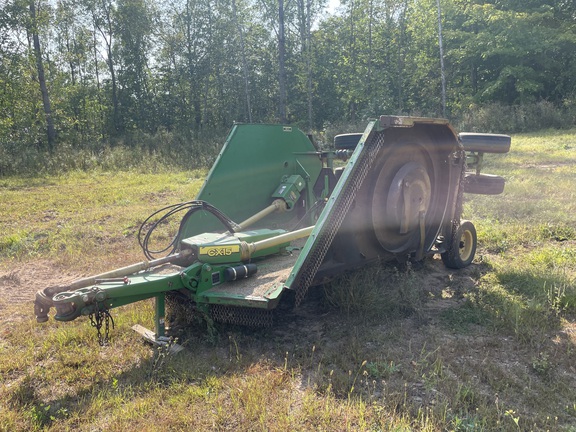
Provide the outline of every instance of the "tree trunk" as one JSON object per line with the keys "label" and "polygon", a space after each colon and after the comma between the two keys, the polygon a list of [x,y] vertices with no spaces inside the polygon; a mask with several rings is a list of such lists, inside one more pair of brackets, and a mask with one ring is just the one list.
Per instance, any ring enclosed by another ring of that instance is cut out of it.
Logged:
{"label": "tree trunk", "polygon": [[403,113],[404,108],[403,79],[405,63],[405,51],[406,47],[404,46],[406,42],[406,21],[407,1],[403,1],[399,6],[398,30],[399,34],[398,33],[397,60],[397,71],[396,69],[397,85],[398,112]]}
{"label": "tree trunk", "polygon": [[307,55],[306,59],[307,71],[307,82],[308,104],[308,116],[309,130],[311,133],[313,126],[313,99],[312,70],[312,55],[311,32],[311,0],[307,0],[307,20],[306,22],[307,32],[306,36],[307,40]]}
{"label": "tree trunk", "polygon": [[282,123],[287,123],[286,108],[287,99],[286,82],[285,59],[285,33],[284,10],[284,0],[278,0],[279,5],[278,12],[279,25],[278,40],[279,68],[279,121]]}
{"label": "tree trunk", "polygon": [[119,107],[117,85],[117,81],[113,56],[113,30],[111,5],[104,0],[102,2],[102,10],[105,15],[106,23],[106,33],[100,25],[96,16],[96,12],[93,10],[93,21],[95,26],[99,31],[106,44],[107,56],[106,62],[109,70],[112,89],[112,94],[111,96],[113,108],[113,124],[114,132],[118,132],[120,128]]}
{"label": "tree trunk", "polygon": [[46,83],[45,75],[42,58],[41,46],[38,31],[38,27],[36,11],[35,0],[30,0],[29,4],[32,29],[33,46],[35,55],[37,70],[37,74],[42,97],[44,113],[46,122],[48,149],[51,153],[54,149],[56,134],[52,115],[51,104]]}
{"label": "tree trunk", "polygon": [[446,83],[444,61],[443,41],[442,32],[442,28],[441,9],[440,0],[437,0],[438,18],[438,28],[439,50],[441,70],[441,79],[442,101],[442,113],[443,117],[446,117]]}
{"label": "tree trunk", "polygon": [[120,131],[119,110],[118,95],[117,86],[117,82],[112,55],[113,55],[111,45],[108,45],[108,59],[107,63],[108,65],[111,78],[112,90],[113,116],[113,122],[115,131]]}
{"label": "tree trunk", "polygon": [[252,124],[252,118],[251,105],[249,84],[248,71],[248,66],[246,56],[244,40],[243,31],[241,26],[238,21],[237,14],[236,1],[232,0],[232,4],[233,18],[237,29],[239,34],[240,44],[240,48],[242,64],[243,72],[244,88],[246,104],[248,122]]}
{"label": "tree trunk", "polygon": [[[355,43],[355,7],[354,0],[351,0],[349,4],[350,12],[349,20],[350,30],[350,36],[348,50],[349,48],[348,56],[350,60],[350,68],[351,76],[356,76],[358,72],[356,65],[357,55]],[[358,94],[357,90],[354,90],[348,94],[352,95],[352,100],[350,100],[348,105],[349,109],[349,118],[352,122],[356,120],[356,110],[357,106],[356,101],[358,98]]]}
{"label": "tree trunk", "polygon": [[311,0],[297,0],[299,27],[301,50],[301,56],[305,69],[306,82],[305,86],[306,90],[307,108],[308,130],[311,131],[313,127],[313,110],[312,104],[313,100],[312,89],[312,77],[311,40]]}
{"label": "tree trunk", "polygon": [[65,37],[65,42],[67,53],[68,58],[69,56],[68,63],[70,69],[72,86],[76,86],[76,72],[75,65],[73,61],[74,56],[73,55],[73,51],[70,45],[70,40],[68,32],[66,32]]}
{"label": "tree trunk", "polygon": [[367,87],[368,93],[366,96],[367,100],[371,100],[373,96],[373,73],[372,68],[373,58],[372,60],[373,52],[373,25],[374,13],[373,0],[369,0],[369,8],[368,39],[368,43],[367,76],[368,85]]}

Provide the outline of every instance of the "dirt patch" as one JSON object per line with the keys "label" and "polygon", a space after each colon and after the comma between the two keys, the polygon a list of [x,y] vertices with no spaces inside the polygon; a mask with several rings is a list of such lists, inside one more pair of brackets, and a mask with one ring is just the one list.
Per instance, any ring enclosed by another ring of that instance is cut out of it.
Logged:
{"label": "dirt patch", "polygon": [[[22,321],[34,317],[33,310],[33,304],[36,291],[50,286],[66,284],[83,276],[66,269],[58,268],[53,262],[45,260],[40,260],[33,263],[20,263],[12,264],[9,269],[0,270],[0,312],[3,316],[3,326],[8,326],[16,321]],[[29,304],[29,308],[23,308],[22,304]]]}
{"label": "dirt patch", "polygon": [[0,312],[6,304],[18,304],[33,301],[35,293],[39,290],[49,286],[62,285],[84,276],[65,269],[56,267],[53,262],[45,260],[40,260],[33,263],[22,264],[24,263],[13,264],[9,270],[0,270]]}
{"label": "dirt patch", "polygon": [[[12,263],[9,268],[0,269],[0,312],[6,311],[7,307],[28,303],[32,304],[37,291],[50,286],[65,285],[77,279],[89,276],[73,270],[60,267],[48,260],[40,260],[33,263]],[[419,270],[423,276],[423,289],[439,301],[428,303],[425,308],[427,315],[433,316],[437,315],[444,309],[454,306],[463,293],[475,286],[475,282],[471,274],[477,271],[473,267],[456,272],[446,269],[439,259],[431,259],[426,263],[426,268]],[[291,262],[295,261],[294,257],[286,258]],[[32,315],[32,305],[29,311]]]}

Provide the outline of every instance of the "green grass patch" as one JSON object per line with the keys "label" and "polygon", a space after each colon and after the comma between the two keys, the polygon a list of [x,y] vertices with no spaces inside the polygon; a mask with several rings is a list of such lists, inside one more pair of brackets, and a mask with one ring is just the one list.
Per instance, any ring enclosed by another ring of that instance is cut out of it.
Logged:
{"label": "green grass patch", "polygon": [[[109,344],[101,348],[86,316],[69,323],[50,322],[38,325],[33,319],[31,297],[46,281],[98,272],[142,259],[135,235],[141,221],[160,207],[194,198],[207,171],[74,171],[62,175],[31,178],[9,177],[0,178],[0,284],[5,294],[0,303],[3,320],[0,330],[0,431],[17,430],[334,430],[463,431],[574,430],[576,419],[576,321],[576,215],[574,202],[576,131],[547,132],[514,136],[510,154],[487,156],[484,170],[508,179],[502,196],[467,196],[464,217],[475,222],[480,242],[473,266],[460,271],[445,271],[439,259],[427,260],[422,268],[401,271],[380,265],[352,273],[324,288],[326,295],[280,317],[277,327],[255,330],[217,324],[217,338],[209,338],[205,332],[190,330],[177,335],[186,351],[174,356],[146,344],[129,328],[135,323],[153,327],[153,301],[147,301],[112,310],[116,325]],[[14,285],[30,292],[9,290]]]}
{"label": "green grass patch", "polygon": [[104,248],[104,253],[111,253],[119,247],[134,249],[136,233],[141,222],[149,215],[163,206],[194,199],[199,190],[207,171],[198,171],[171,173],[145,174],[132,171],[124,172],[72,172],[61,176],[38,179],[15,178],[2,180],[0,189],[5,205],[0,207],[0,222],[4,228],[0,236],[0,258],[14,260],[26,260],[40,257],[54,259],[63,263],[83,261],[80,255],[94,254],[94,250]]}
{"label": "green grass patch", "polygon": [[422,274],[409,269],[401,270],[395,267],[384,267],[379,264],[349,273],[324,286],[324,294],[329,305],[336,308],[348,317],[362,320],[369,319],[383,319],[396,318],[400,316],[408,316],[418,311],[422,306],[425,294],[422,288]]}

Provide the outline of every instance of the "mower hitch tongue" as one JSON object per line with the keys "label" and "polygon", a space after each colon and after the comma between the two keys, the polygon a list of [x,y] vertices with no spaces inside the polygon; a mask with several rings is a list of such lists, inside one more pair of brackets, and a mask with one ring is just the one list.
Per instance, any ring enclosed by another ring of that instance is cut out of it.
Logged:
{"label": "mower hitch tongue", "polygon": [[[271,326],[274,311],[283,299],[299,306],[309,288],[371,263],[419,261],[432,254],[439,254],[447,268],[459,269],[471,265],[478,244],[473,222],[461,220],[463,193],[498,195],[504,191],[505,178],[481,173],[484,153],[508,153],[511,141],[508,135],[465,133],[457,134],[446,119],[383,116],[369,122],[364,132],[338,135],[330,148],[318,149],[309,137],[296,128],[283,125],[235,124],[195,200],[168,206],[153,213],[141,226],[138,236],[146,261],[75,281],[67,285],[47,287],[36,294],[34,310],[38,323],[47,321],[52,307],[57,321],[70,321],[82,316],[89,316],[102,344],[107,342],[113,308],[155,297],[155,331],[142,330],[152,342],[166,343],[166,306],[174,316],[183,308],[213,321],[252,326]],[[171,243],[160,251],[151,251],[149,245],[155,228],[177,213],[181,213],[181,221]]]}

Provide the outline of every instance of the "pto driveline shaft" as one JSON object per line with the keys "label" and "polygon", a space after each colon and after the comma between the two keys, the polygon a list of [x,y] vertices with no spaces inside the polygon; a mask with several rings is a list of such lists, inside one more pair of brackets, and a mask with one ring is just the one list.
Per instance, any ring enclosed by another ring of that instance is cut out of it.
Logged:
{"label": "pto driveline shaft", "polygon": [[241,231],[245,229],[249,226],[262,219],[268,215],[273,213],[277,211],[279,212],[283,212],[287,210],[286,202],[280,199],[276,199],[272,204],[239,224],[238,225],[238,231]]}
{"label": "pto driveline shaft", "polygon": [[302,229],[290,232],[252,243],[243,243],[242,248],[242,261],[247,260],[258,251],[276,246],[296,240],[307,237],[310,235],[314,228],[314,226],[310,226]]}
{"label": "pto driveline shaft", "polygon": [[192,250],[183,250],[181,252],[164,257],[149,261],[144,261],[124,267],[116,269],[97,275],[77,280],[66,286],[66,292],[96,284],[98,279],[116,278],[120,278],[161,265],[183,258],[191,254]]}
{"label": "pto driveline shaft", "polygon": [[44,322],[48,320],[48,313],[50,308],[54,305],[52,300],[54,296],[62,292],[71,291],[97,284],[97,280],[109,278],[120,278],[161,265],[179,260],[190,255],[192,251],[188,249],[175,254],[149,261],[144,261],[128,266],[109,271],[101,274],[76,280],[65,286],[56,286],[48,287],[37,292],[35,300],[34,310],[38,322]]}

